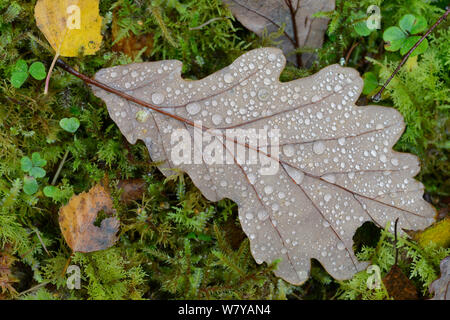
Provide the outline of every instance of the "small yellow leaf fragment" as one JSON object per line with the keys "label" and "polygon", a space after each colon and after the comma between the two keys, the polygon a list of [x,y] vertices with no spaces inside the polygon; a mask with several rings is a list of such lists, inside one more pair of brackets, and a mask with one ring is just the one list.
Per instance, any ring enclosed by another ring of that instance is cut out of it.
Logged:
{"label": "small yellow leaf fragment", "polygon": [[100,48],[102,40],[101,30],[102,18],[99,14],[99,0],[38,0],[35,9],[35,16],[37,25],[58,55],[66,57],[75,57],[80,54],[87,55],[95,54]]}

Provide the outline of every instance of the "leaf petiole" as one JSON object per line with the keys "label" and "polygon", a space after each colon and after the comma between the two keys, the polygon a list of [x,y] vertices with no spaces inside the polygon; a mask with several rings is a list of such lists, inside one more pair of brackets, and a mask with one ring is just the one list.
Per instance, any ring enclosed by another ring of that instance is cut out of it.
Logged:
{"label": "leaf petiole", "polygon": [[47,94],[48,92],[49,85],[51,74],[52,76],[52,72],[59,57],[59,53],[56,53],[56,54],[49,69],[46,80],[45,85],[44,94]]}

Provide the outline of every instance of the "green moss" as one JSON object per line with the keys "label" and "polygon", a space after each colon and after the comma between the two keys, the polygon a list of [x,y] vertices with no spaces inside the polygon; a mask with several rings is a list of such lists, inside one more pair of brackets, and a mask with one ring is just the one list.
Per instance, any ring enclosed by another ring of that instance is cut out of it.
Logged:
{"label": "green moss", "polygon": [[450,218],[447,218],[440,221],[428,228],[422,232],[418,233],[415,237],[416,241],[423,247],[434,245],[438,247],[450,247]]}
{"label": "green moss", "polygon": [[[433,244],[427,244],[422,247],[404,236],[398,238],[397,246],[398,250],[398,265],[403,272],[411,279],[425,298],[429,297],[428,288],[433,280],[439,276],[439,267],[440,261],[450,254],[450,249],[437,246]],[[379,266],[380,272],[380,281],[388,273],[395,262],[396,251],[394,244],[394,235],[386,230],[390,229],[388,224],[385,229],[381,231],[381,235],[380,239],[375,247],[364,246],[357,256],[359,260],[366,261],[371,265]],[[391,299],[391,298],[381,282],[379,288],[369,288],[367,284],[368,280],[372,275],[367,269],[358,273],[350,280],[341,282],[335,298],[342,299],[351,299],[378,300]]]}
{"label": "green moss", "polygon": [[[48,95],[43,95],[43,81],[30,77],[17,89],[9,81],[18,60],[23,60],[29,65],[41,60],[48,68],[53,54],[34,22],[34,1],[0,1],[0,78],[0,129],[0,251],[9,246],[31,281],[23,280],[16,286],[32,290],[21,297],[28,299],[93,299],[192,298],[279,299],[290,298],[329,299],[336,295],[345,298],[360,298],[368,275],[360,272],[349,282],[335,282],[317,262],[313,263],[310,279],[302,286],[292,286],[275,277],[272,272],[276,265],[257,265],[249,252],[249,244],[239,224],[236,204],[229,200],[211,203],[203,197],[188,178],[180,174],[167,181],[152,162],[143,143],[130,145],[110,118],[104,105],[80,80],[58,69],[53,74]],[[85,74],[92,75],[101,68],[143,60],[178,59],[184,62],[183,75],[196,80],[226,66],[246,50],[264,45],[276,45],[279,32],[259,39],[233,19],[220,0],[137,1],[121,0],[101,0],[101,14],[105,17],[104,40],[101,50],[94,56],[74,58],[68,61]],[[416,154],[422,162],[422,171],[418,177],[425,185],[428,197],[438,207],[445,207],[443,199],[449,195],[448,127],[449,97],[450,36],[447,21],[430,35],[428,50],[401,72],[388,87],[383,105],[392,105],[403,114],[408,128],[395,149]],[[331,18],[324,46],[317,51],[320,60],[309,70],[288,66],[282,75],[282,82],[308,76],[324,66],[347,59],[348,65],[357,68],[361,73],[372,72],[380,82],[386,79],[401,59],[398,53],[387,53],[383,51],[382,34],[384,29],[397,23],[407,13],[424,16],[430,26],[442,14],[443,2],[431,3],[418,0],[398,1],[347,1],[337,0],[336,11],[322,14]],[[72,256],[60,232],[57,211],[75,194],[81,193],[100,181],[108,181],[121,224],[119,241],[109,250],[88,254],[77,253]],[[405,256],[402,267],[422,292],[437,276],[437,263],[445,249],[418,249],[404,239]],[[393,263],[391,239],[386,234],[378,243],[379,231],[366,230],[354,246],[363,258],[376,262],[385,272]],[[118,17],[119,36],[152,34],[154,42],[150,52],[142,52],[134,59],[113,50],[111,23],[113,16]],[[20,160],[36,152],[46,161],[45,175],[39,174],[37,192],[29,195],[23,191],[24,172]],[[372,3],[380,5],[383,22],[382,29],[363,37],[356,33],[354,26]],[[121,202],[115,186],[121,179],[145,178],[147,188],[141,198],[129,204]],[[78,265],[81,271],[81,290],[69,290],[66,285],[68,263]],[[77,118],[81,125],[75,133],[64,131],[59,124],[63,118]],[[58,192],[49,197],[42,191],[54,181]],[[367,293],[366,298],[389,298],[383,293]],[[214,18],[219,18],[199,29],[195,28]],[[368,98],[363,96],[361,102],[368,105]]]}

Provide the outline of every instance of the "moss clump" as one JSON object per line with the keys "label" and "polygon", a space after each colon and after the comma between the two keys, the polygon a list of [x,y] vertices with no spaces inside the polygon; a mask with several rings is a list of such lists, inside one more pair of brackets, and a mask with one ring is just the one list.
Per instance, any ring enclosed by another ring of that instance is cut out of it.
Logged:
{"label": "moss clump", "polygon": [[429,246],[430,245],[434,245],[440,247],[450,247],[450,218],[446,217],[448,218],[442,220],[425,230],[416,234],[414,237],[417,242],[423,247]]}

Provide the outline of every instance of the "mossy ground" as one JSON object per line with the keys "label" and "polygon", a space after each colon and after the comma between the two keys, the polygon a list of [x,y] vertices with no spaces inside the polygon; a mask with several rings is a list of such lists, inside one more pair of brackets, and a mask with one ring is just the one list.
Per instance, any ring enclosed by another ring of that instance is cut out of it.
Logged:
{"label": "mossy ground", "polygon": [[[0,1],[0,244],[0,298],[51,299],[184,299],[232,298],[241,299],[324,299],[337,298],[360,299],[388,299],[388,294],[382,290],[367,290],[366,283],[368,275],[365,271],[346,282],[334,281],[315,260],[310,279],[303,286],[293,286],[275,277],[272,272],[276,265],[256,265],[249,251],[249,244],[239,225],[236,204],[226,199],[213,204],[204,199],[186,176],[180,175],[166,182],[151,161],[144,144],[129,145],[108,115],[105,105],[78,79],[57,68],[53,74],[49,94],[43,95],[44,83],[30,77],[18,90],[11,85],[10,78],[17,60],[22,59],[29,63],[41,61],[48,67],[54,56],[32,18],[35,1]],[[239,24],[218,0],[183,0],[161,1],[101,0],[100,10],[104,20],[102,49],[94,56],[67,59],[69,63],[85,74],[92,75],[101,68],[145,60],[178,59],[184,62],[183,75],[188,78],[199,79],[226,66],[246,50],[272,44],[272,37],[260,39]],[[450,192],[449,175],[449,132],[450,36],[448,20],[437,28],[429,38],[430,46],[426,52],[408,63],[389,86],[381,104],[396,107],[405,117],[407,129],[395,148],[415,154],[421,159],[422,169],[417,178],[426,186],[426,199],[434,204],[443,217],[447,214]],[[397,0],[383,1],[337,1],[329,28],[323,48],[318,51],[319,61],[310,69],[289,67],[283,72],[282,81],[288,81],[311,74],[323,67],[347,58],[347,65],[358,69],[362,73],[372,71],[382,84],[402,58],[398,52],[385,52],[381,33],[407,13],[424,16],[430,26],[442,15],[446,1]],[[113,193],[118,216],[121,222],[120,239],[112,249],[89,254],[72,254],[61,235],[58,223],[58,210],[73,195],[85,191],[101,181],[107,182]],[[401,245],[401,268],[413,281],[422,297],[429,297],[428,286],[439,274],[438,263],[450,250],[440,247],[423,247],[404,239]],[[393,263],[394,252],[390,235],[366,225],[358,233],[355,244],[361,258],[379,264],[384,275]],[[21,169],[21,159],[35,152],[46,160],[46,176],[37,179],[39,190],[31,196],[23,191],[24,173]],[[363,38],[354,31],[353,24],[372,3],[381,6],[382,28]],[[145,179],[145,191],[138,200],[124,204],[116,186],[120,181],[132,178]],[[69,263],[81,267],[82,285],[81,290],[68,290],[64,270]],[[61,118],[77,117],[82,124],[75,134],[66,133],[59,125]],[[44,195],[43,188],[51,184],[54,176],[58,194],[51,198]],[[208,20],[220,17],[200,30],[194,29]],[[129,51],[120,39],[139,49]],[[361,96],[360,103],[370,103],[370,97]],[[66,154],[62,169],[58,170]]]}

